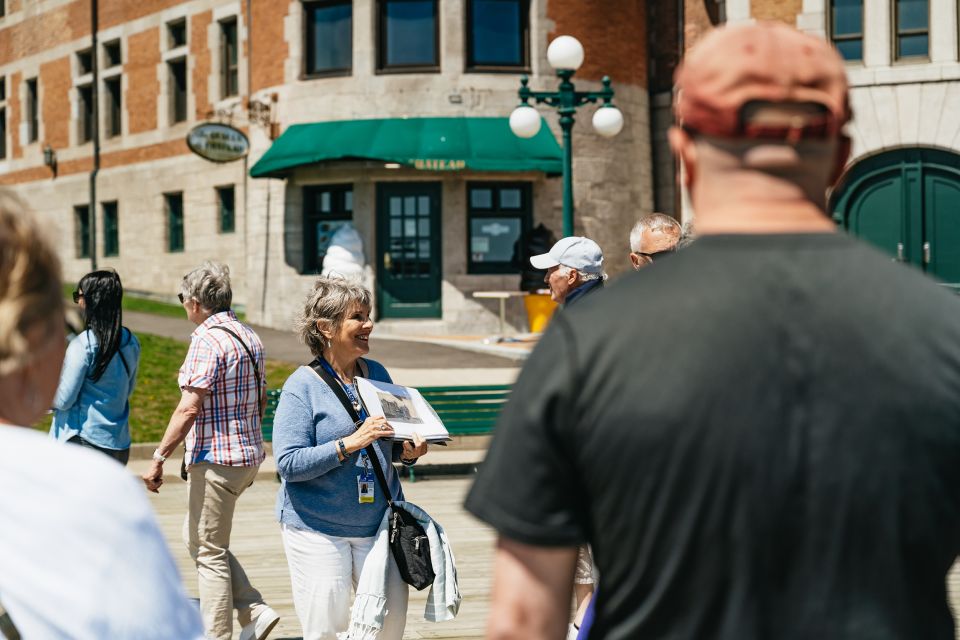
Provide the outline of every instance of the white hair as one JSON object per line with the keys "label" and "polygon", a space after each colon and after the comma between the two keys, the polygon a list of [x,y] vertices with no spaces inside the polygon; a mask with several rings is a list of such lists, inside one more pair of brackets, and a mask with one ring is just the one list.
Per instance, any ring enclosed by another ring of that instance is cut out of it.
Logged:
{"label": "white hair", "polygon": [[567,276],[572,271],[577,271],[580,281],[605,280],[607,279],[607,273],[585,273],[577,269],[560,264],[558,267],[558,272],[562,276]]}
{"label": "white hair", "polygon": [[232,292],[228,265],[208,261],[184,276],[181,285],[180,292],[185,299],[193,299],[205,310],[216,313],[229,310],[232,303]]}
{"label": "white hair", "polygon": [[681,233],[681,226],[673,217],[660,213],[653,213],[640,219],[631,230],[629,238],[630,248],[631,252],[640,252],[642,248],[642,241],[644,232],[671,229],[675,230],[678,235]]}

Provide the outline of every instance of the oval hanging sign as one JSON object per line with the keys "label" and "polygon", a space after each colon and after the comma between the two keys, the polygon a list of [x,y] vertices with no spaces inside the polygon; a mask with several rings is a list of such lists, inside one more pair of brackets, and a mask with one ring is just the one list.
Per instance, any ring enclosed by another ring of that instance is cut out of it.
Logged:
{"label": "oval hanging sign", "polygon": [[229,162],[245,157],[249,150],[249,141],[243,132],[231,126],[218,123],[204,123],[194,127],[187,135],[187,146],[196,154],[210,161],[221,163]]}

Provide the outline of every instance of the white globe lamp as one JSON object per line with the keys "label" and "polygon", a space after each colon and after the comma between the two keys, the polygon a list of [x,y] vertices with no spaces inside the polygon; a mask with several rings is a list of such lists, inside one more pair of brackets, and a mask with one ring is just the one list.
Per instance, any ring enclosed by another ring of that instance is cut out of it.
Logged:
{"label": "white globe lamp", "polygon": [[580,42],[575,38],[571,36],[562,35],[554,39],[550,44],[547,51],[548,60],[551,66],[558,70],[569,70],[576,71],[582,65],[584,58],[584,49]]}
{"label": "white globe lamp", "polygon": [[615,107],[611,106],[603,106],[595,111],[592,120],[593,126],[597,133],[602,136],[607,138],[611,138],[617,135],[623,129],[624,123],[623,113]]}
{"label": "white globe lamp", "polygon": [[509,124],[512,131],[515,135],[521,138],[531,138],[537,135],[541,127],[541,117],[538,111],[534,108],[527,105],[520,105],[511,114],[509,120]]}

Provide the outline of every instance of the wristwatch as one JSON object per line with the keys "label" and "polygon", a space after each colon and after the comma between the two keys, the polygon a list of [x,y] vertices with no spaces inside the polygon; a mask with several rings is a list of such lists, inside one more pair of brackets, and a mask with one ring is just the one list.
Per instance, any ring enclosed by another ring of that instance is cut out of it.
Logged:
{"label": "wristwatch", "polygon": [[167,459],[166,457],[160,454],[159,449],[157,449],[153,452],[152,459],[157,462],[165,463]]}

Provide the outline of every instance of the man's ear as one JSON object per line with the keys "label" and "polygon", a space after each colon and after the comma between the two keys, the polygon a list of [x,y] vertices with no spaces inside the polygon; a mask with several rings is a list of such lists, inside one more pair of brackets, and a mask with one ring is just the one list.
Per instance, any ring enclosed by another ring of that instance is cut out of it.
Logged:
{"label": "man's ear", "polygon": [[691,136],[684,130],[677,126],[672,126],[668,131],[668,138],[671,149],[675,156],[679,158],[683,166],[683,186],[689,189],[695,177],[696,167],[696,146]]}
{"label": "man's ear", "polygon": [[574,285],[578,282],[580,278],[580,272],[576,269],[570,269],[568,276],[568,285]]}
{"label": "man's ear", "polygon": [[638,269],[640,265],[640,259],[633,251],[629,255],[630,261],[634,269]]}
{"label": "man's ear", "polygon": [[829,180],[829,187],[834,188],[843,174],[851,154],[852,142],[850,137],[844,134],[840,134],[837,143],[837,148],[835,156],[835,165]]}

